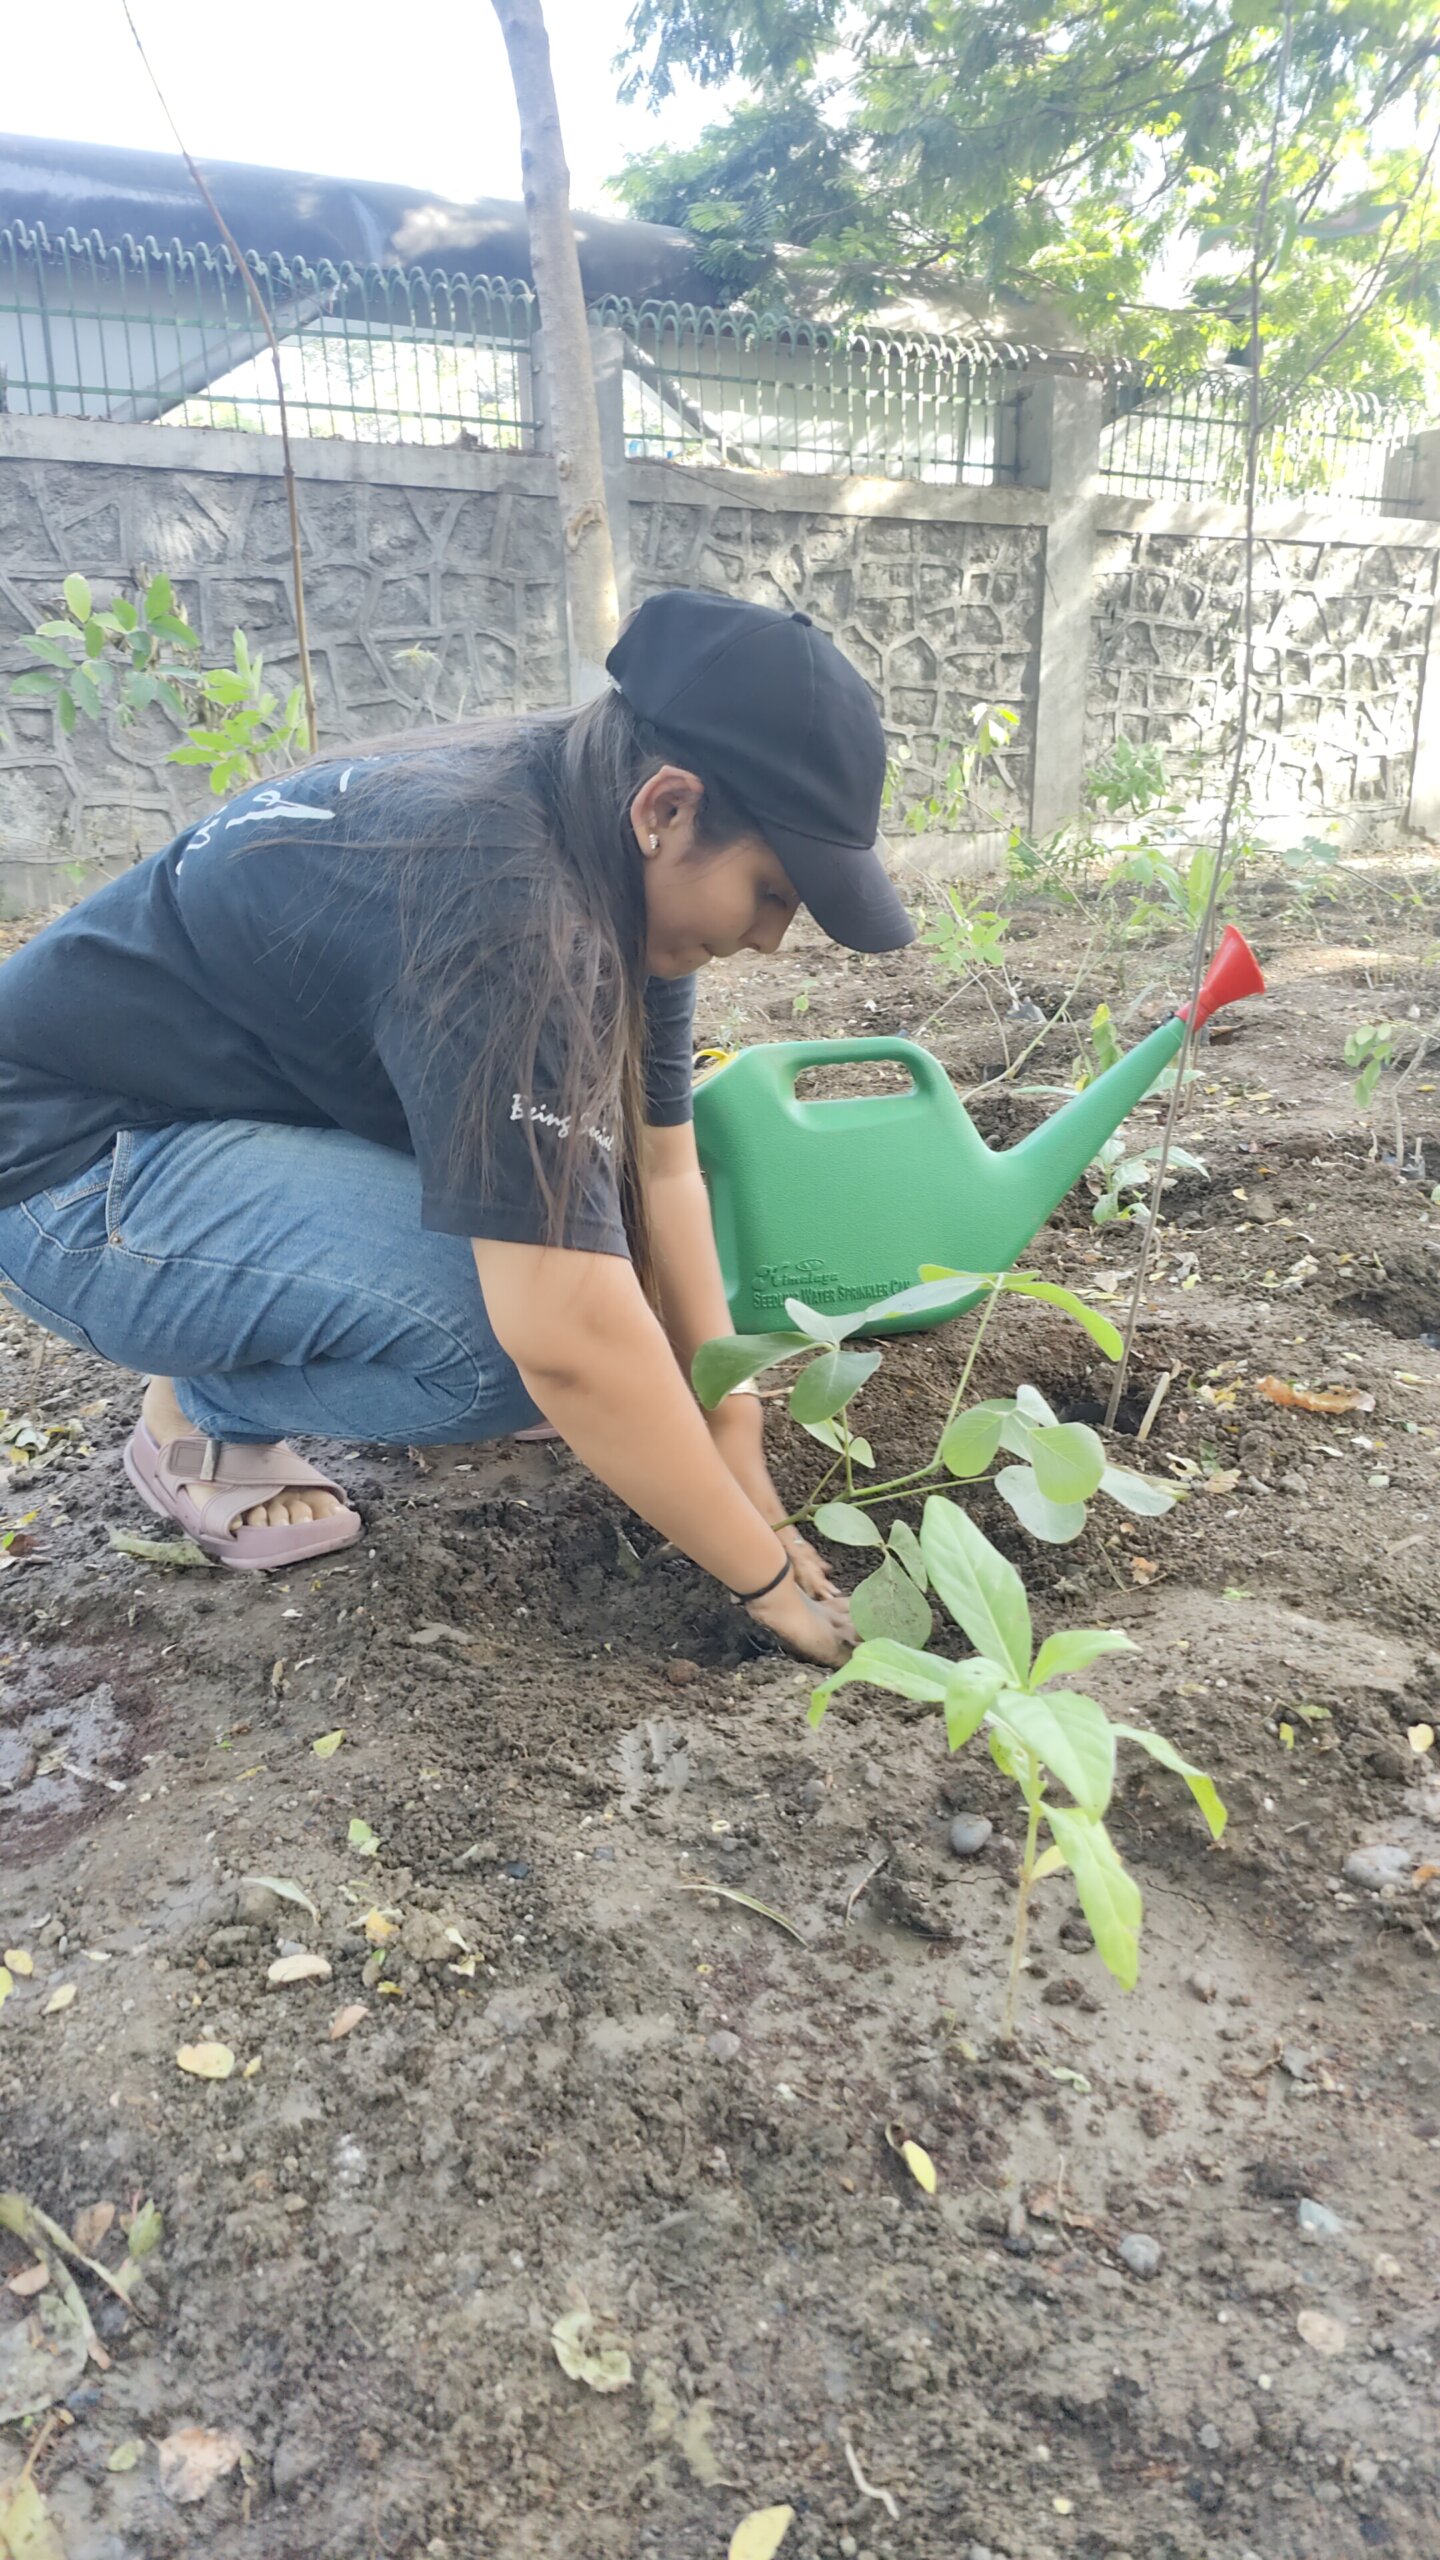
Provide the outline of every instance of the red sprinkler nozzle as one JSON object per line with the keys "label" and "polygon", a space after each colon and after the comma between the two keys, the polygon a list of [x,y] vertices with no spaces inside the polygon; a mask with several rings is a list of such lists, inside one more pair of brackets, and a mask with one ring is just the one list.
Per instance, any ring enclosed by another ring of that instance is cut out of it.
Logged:
{"label": "red sprinkler nozzle", "polygon": [[[1255,955],[1238,928],[1227,925],[1209,970],[1199,990],[1194,1006],[1194,1029],[1198,1032],[1215,1012],[1240,999],[1265,992],[1265,982]],[[1181,1019],[1189,1019],[1190,1009],[1188,1004],[1177,1009]]]}

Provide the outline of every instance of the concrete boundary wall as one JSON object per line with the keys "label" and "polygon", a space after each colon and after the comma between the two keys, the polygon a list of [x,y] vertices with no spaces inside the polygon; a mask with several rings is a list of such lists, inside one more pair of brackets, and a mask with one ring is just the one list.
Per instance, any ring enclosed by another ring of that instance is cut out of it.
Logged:
{"label": "concrete boundary wall", "polygon": [[[1202,811],[1218,794],[1233,693],[1243,574],[1240,509],[1112,495],[1098,479],[1101,386],[1071,376],[1038,382],[1024,404],[1023,484],[980,489],[627,460],[620,436],[620,368],[602,330],[596,344],[618,565],[625,602],[676,583],[712,586],[813,613],[862,666],[914,786],[943,771],[980,703],[1008,702],[1021,715],[1014,748],[985,790],[986,818],[1049,832],[1079,811],[1085,769],[1118,738],[1156,741]],[[313,440],[295,447],[322,736],[340,747],[429,716],[555,704],[571,687],[551,457]],[[1420,438],[1420,514],[1398,517],[1311,501],[1263,507],[1256,525],[1257,680],[1248,790],[1260,825],[1272,836],[1328,828],[1349,842],[1440,831],[1440,435]],[[102,597],[164,568],[209,651],[223,652],[238,621],[283,683],[294,679],[288,536],[279,439],[234,432],[0,416],[0,681],[32,662],[19,636],[56,607],[63,575],[80,569]],[[163,714],[62,737],[49,707],[0,695],[0,894],[14,911],[45,907],[158,844],[207,805],[205,780],[164,762],[175,731]]]}

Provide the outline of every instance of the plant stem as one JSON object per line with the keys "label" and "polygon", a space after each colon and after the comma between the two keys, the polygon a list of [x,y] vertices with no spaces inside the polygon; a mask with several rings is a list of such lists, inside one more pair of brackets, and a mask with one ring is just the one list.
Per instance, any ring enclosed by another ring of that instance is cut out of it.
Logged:
{"label": "plant stem", "polygon": [[955,1419],[968,1386],[987,1327],[1008,1275],[1002,1272],[995,1276],[983,1309],[957,1386],[928,1471],[933,1471],[939,1466],[939,1451],[944,1439]]}
{"label": "plant stem", "polygon": [[1013,2041],[1015,2009],[1028,1932],[1028,1914],[1035,1866],[1043,1784],[1038,1756],[1028,1751],[1026,1796],[1029,1809],[1028,1827],[1017,1899],[1016,1917],[1001,2034],[1006,2042]]}

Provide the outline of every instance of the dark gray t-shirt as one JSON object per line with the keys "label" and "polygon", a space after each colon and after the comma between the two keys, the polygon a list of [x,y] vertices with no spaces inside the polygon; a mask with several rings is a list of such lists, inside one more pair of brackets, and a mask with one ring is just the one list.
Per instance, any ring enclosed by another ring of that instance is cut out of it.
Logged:
{"label": "dark gray t-shirt", "polygon": [[[364,781],[384,758],[325,765],[249,789],[53,922],[0,968],[0,1208],[85,1170],[122,1129],[201,1119],[254,1119],[341,1128],[419,1159],[426,1228],[495,1240],[546,1241],[548,1226],[526,1128],[547,1148],[563,1139],[558,1058],[542,1029],[535,1076],[494,1133],[485,1172],[456,1158],[455,1121],[484,1018],[439,1030],[404,963],[400,869],[368,813]],[[694,979],[647,981],[646,1115],[651,1126],[677,1126],[690,1119]],[[411,867],[405,895],[404,932],[423,930],[426,897],[454,901],[460,863],[466,913],[473,904],[478,951],[486,934],[487,880],[482,826]],[[625,1254],[612,1131],[591,1132],[562,1239],[577,1248]]]}

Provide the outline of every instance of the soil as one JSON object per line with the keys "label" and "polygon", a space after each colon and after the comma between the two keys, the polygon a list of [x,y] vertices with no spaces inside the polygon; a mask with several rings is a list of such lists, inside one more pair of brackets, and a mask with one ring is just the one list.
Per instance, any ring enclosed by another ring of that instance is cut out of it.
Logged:
{"label": "soil", "polygon": [[[1440,1859],[1434,1582],[1440,1413],[1440,1070],[1411,1086],[1405,1152],[1433,1132],[1428,1180],[1397,1172],[1388,1112],[1357,1113],[1341,1047],[1359,1020],[1434,1015],[1433,862],[1348,868],[1331,903],[1306,911],[1280,880],[1241,902],[1273,988],[1204,1052],[1183,1135],[1209,1168],[1168,1195],[1116,1454],[1200,1488],[1159,1522],[1097,1506],[1075,1545],[1037,1547],[986,1489],[974,1514],[1027,1575],[1038,1624],[1115,1624],[1138,1645],[1090,1675],[1111,1709],[1155,1724],[1217,1778],[1231,1821],[1213,1846],[1179,1782],[1126,1754],[1112,1828],[1146,1896],[1140,1987],[1127,1996],[1103,1969],[1064,1878],[1041,1887],[1015,2042],[999,2036],[1019,1831],[1005,1782],[975,1747],[949,1760],[933,1713],[854,1687],[810,1730],[808,1680],[559,1451],[537,1445],[412,1454],[323,1450],[367,1515],[364,1546],[286,1580],[160,1569],[110,1546],[109,1525],[150,1533],[117,1467],[136,1384],[11,1321],[0,1336],[9,1418],[77,1428],[9,1477],[0,1641],[0,1947],[30,1955],[0,2018],[1,2178],[64,2224],[102,2199],[120,2210],[98,2256],[122,2264],[125,2219],[151,2197],[165,2220],[130,2309],[82,2278],[105,2353],[67,2393],[38,2470],[68,2560],[713,2560],[747,2510],[792,2505],[785,2560],[1326,2560],[1440,2551],[1435,2437]],[[716,1039],[923,1029],[965,1091],[1002,1069],[1008,994],[955,993],[925,951],[861,962],[809,939],[792,959],[715,971],[705,1021]],[[1106,1364],[1061,1316],[1017,1304],[988,1335],[977,1391],[1033,1380],[1063,1412],[1094,1412]],[[968,1339],[965,1326],[896,1344],[857,1412],[885,1459],[923,1458]],[[1119,1309],[1140,1248],[1135,1226],[1094,1227],[1082,1190],[1038,1240],[1035,1265]],[[1160,942],[1093,960],[1073,1011],[1106,996],[1129,1038],[1180,988],[1183,949]],[[1010,928],[1018,997],[1049,1009],[1064,995],[1076,933],[1037,901]],[[186,2426],[234,2433],[244,2457],[190,2505],[161,2489],[155,2444]],[[580,2306],[630,2359],[631,2383],[602,2396],[560,2369],[551,2325]],[[1374,1397],[1343,1417],[1275,1408],[1255,1383],[1267,1373]],[[1002,1086],[973,1107],[1002,1143],[1047,1105]],[[228,2081],[186,2077],[176,2050],[212,2039],[235,2053]],[[816,1453],[776,1419],[778,1472],[798,1499]],[[270,1988],[267,1968],[297,1947],[323,1952],[331,1976]],[[1075,1047],[1059,1030],[1017,1079],[1057,1080]],[[1383,1888],[1347,1876],[1346,1859],[1374,1845],[1395,1851]],[[947,1846],[957,1810],[994,1824],[978,1857]],[[0,2290],[0,2363],[36,2304]],[[891,2141],[928,2150],[939,2182],[927,2196]],[[1132,1434],[1168,1374],[1142,1456]],[[31,2256],[0,2234],[0,2277]],[[1303,2199],[1339,2220],[1310,2237]]]}

